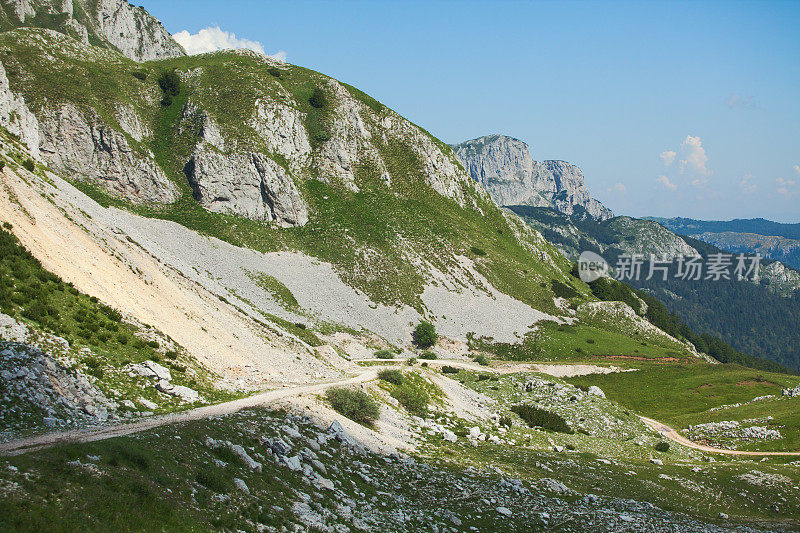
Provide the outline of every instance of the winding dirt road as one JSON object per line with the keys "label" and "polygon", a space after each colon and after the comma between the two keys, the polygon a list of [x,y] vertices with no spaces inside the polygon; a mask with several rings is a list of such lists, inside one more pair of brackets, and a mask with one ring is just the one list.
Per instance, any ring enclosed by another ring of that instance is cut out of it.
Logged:
{"label": "winding dirt road", "polygon": [[88,428],[42,434],[37,436],[0,443],[0,456],[16,455],[41,449],[64,443],[90,442],[128,435],[166,425],[202,419],[234,413],[242,409],[264,405],[287,398],[304,394],[320,392],[334,386],[342,386],[363,383],[377,378],[377,369],[367,368],[355,376],[342,380],[283,388],[263,392],[228,402],[205,406],[185,411],[150,417],[130,423],[123,423],[97,428]]}
{"label": "winding dirt road", "polygon": [[650,427],[658,432],[665,437],[684,446],[710,453],[716,453],[730,455],[765,456],[800,456],[800,452],[765,452],[753,451],[731,450],[716,448],[696,443],[684,437],[673,428],[655,420],[641,416],[638,417]]}
{"label": "winding dirt road", "polygon": [[[280,400],[299,395],[320,392],[334,386],[343,386],[363,383],[376,379],[379,368],[367,367],[354,376],[341,380],[289,387],[262,392],[248,397],[180,412],[150,417],[137,421],[96,428],[87,428],[51,433],[0,443],[0,456],[17,455],[46,448],[63,443],[73,443],[90,442],[128,435],[166,425],[231,414],[247,408],[266,405]],[[695,443],[684,437],[670,426],[649,418],[640,416],[641,420],[664,437],[684,446],[706,452],[731,455],[766,456],[800,456],[800,452],[763,452],[719,449]],[[481,367],[475,363],[467,362],[438,360],[433,362],[437,366],[447,364],[473,370],[498,371],[488,367]],[[373,361],[391,364],[398,361],[384,360]]]}

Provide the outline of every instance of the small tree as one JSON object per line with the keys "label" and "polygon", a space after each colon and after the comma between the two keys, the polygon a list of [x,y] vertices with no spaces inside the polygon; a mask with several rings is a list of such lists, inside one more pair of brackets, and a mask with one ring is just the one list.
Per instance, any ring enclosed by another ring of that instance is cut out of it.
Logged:
{"label": "small tree", "polygon": [[422,321],[415,329],[412,335],[414,343],[420,348],[424,349],[432,347],[438,339],[438,334],[436,333],[434,325],[426,321]]}
{"label": "small tree", "polygon": [[321,108],[326,107],[327,103],[327,99],[325,94],[321,88],[315,88],[309,100],[310,105],[316,108]]}

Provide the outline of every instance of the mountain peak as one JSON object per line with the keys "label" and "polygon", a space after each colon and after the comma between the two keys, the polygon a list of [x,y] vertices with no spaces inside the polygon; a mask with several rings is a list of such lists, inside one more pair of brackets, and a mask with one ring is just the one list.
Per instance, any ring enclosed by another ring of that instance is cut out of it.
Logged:
{"label": "mountain peak", "polygon": [[134,6],[125,0],[4,0],[0,5],[0,29],[6,30],[18,27],[40,27],[58,31],[86,44],[91,44],[116,50],[134,61],[145,61],[182,56],[185,52],[179,44],[175,42],[160,22],[141,7]]}
{"label": "mountain peak", "polygon": [[555,160],[534,161],[527,143],[509,136],[495,134],[467,141],[453,146],[454,151],[472,178],[483,186],[499,205],[527,205],[537,207],[550,207],[569,215],[577,215],[602,220],[613,217],[613,213],[590,195],[580,168],[568,162]]}

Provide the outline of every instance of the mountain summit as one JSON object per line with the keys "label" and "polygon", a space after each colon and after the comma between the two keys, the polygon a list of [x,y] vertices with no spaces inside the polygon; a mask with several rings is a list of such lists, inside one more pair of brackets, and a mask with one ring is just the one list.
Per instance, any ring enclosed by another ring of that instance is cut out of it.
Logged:
{"label": "mountain summit", "polygon": [[83,43],[117,50],[130,59],[141,61],[170,58],[186,55],[181,46],[175,42],[159,21],[150,15],[144,8],[135,6],[124,0],[3,0],[0,4],[0,31],[26,26],[47,28],[70,36]]}
{"label": "mountain summit", "polygon": [[523,141],[503,135],[490,135],[467,141],[453,146],[456,154],[473,179],[482,185],[499,205],[526,205],[536,207],[550,207],[568,215],[603,220],[614,217],[612,211],[590,196],[581,171],[577,166],[563,161],[549,160],[538,162],[532,158],[528,145]]}

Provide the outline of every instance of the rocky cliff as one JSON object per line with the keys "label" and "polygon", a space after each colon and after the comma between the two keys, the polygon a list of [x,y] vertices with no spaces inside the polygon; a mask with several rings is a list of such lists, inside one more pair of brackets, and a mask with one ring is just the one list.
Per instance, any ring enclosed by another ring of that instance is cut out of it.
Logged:
{"label": "rocky cliff", "polygon": [[452,146],[463,166],[475,181],[481,184],[499,205],[527,205],[537,207],[551,207],[565,214],[604,220],[612,217],[614,213],[590,196],[581,170],[577,166],[561,161],[536,161],[532,158],[528,145],[520,140],[501,135],[491,135]]}
{"label": "rocky cliff", "polygon": [[43,27],[55,30],[70,36],[86,44],[90,43],[115,49],[134,61],[146,61],[181,56],[185,54],[181,46],[174,41],[158,20],[152,17],[144,8],[133,6],[125,0],[3,0],[0,4],[0,29],[26,26]]}

